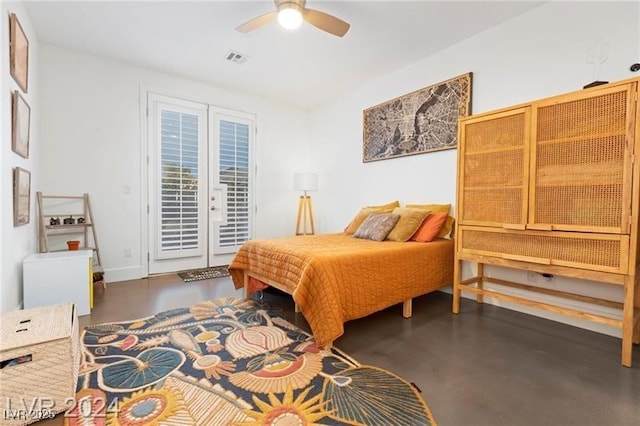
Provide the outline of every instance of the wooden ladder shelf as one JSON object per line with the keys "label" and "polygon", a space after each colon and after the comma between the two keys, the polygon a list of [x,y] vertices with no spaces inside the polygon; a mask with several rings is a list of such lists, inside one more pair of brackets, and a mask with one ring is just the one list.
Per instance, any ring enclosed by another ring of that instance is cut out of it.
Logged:
{"label": "wooden ladder shelf", "polygon": [[[39,225],[39,249],[41,253],[46,252],[67,251],[68,247],[62,247],[57,236],[81,236],[80,249],[94,250],[93,263],[94,282],[100,281],[105,289],[104,272],[101,260],[93,213],[88,193],[78,196],[44,195],[37,191],[37,201]],[[64,223],[64,220],[70,218],[74,219],[72,223]],[[83,223],[78,223],[81,218]]]}

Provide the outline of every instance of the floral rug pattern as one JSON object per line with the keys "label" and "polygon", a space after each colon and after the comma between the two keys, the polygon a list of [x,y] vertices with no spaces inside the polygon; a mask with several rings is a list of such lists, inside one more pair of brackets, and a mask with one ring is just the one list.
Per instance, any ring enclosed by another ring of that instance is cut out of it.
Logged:
{"label": "floral rug pattern", "polygon": [[191,307],[162,312],[144,319],[90,326],[82,331],[81,363],[75,405],[65,415],[66,425],[273,425],[354,425],[435,425],[429,409],[415,389],[406,381],[383,369],[360,364],[336,349],[322,350],[315,346],[312,336],[292,325],[266,304],[234,298],[207,301]]}

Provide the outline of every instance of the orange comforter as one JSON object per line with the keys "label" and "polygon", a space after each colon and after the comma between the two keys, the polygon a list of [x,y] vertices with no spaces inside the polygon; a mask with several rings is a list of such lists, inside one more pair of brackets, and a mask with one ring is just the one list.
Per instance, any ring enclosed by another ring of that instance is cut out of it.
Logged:
{"label": "orange comforter", "polygon": [[245,271],[278,284],[280,288],[293,295],[294,300],[302,311],[312,330],[317,343],[322,346],[332,342],[344,333],[343,324],[347,321],[365,316],[406,300],[438,289],[452,282],[454,258],[454,243],[450,240],[437,240],[429,243],[384,241],[380,242],[354,238],[345,234],[325,234],[274,239],[252,240],[243,245],[228,268],[237,289],[242,287]]}

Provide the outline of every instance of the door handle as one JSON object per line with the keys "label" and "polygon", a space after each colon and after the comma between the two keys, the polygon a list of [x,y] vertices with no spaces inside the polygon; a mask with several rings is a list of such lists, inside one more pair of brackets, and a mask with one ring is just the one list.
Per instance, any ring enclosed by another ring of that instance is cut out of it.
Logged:
{"label": "door handle", "polygon": [[210,213],[209,212],[210,218],[215,225],[227,225],[227,185],[223,184],[215,184],[210,190],[212,191],[208,194],[211,201],[209,201]]}

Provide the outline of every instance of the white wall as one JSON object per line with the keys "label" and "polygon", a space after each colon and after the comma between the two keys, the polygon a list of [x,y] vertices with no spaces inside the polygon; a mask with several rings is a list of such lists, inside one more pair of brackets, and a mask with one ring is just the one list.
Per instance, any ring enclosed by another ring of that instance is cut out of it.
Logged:
{"label": "white wall", "polygon": [[[22,259],[28,255],[37,251],[37,223],[35,213],[35,201],[34,190],[40,179],[36,165],[39,157],[40,138],[38,122],[40,113],[38,64],[39,58],[39,45],[28,16],[21,2],[1,2],[0,7],[0,47],[0,173],[1,198],[0,207],[0,313],[22,307]],[[10,13],[15,13],[29,41],[29,58],[28,93],[24,94],[10,75],[9,54],[9,17]],[[31,108],[30,149],[29,159],[25,159],[11,150],[11,95],[14,90],[18,90]],[[31,185],[32,191],[30,224],[13,227],[13,169],[16,165],[31,172]]]}
{"label": "white wall", "polygon": [[[402,202],[446,202],[455,204],[457,149],[362,164],[362,110],[398,96],[470,71],[474,73],[472,107],[474,114],[553,95],[576,90],[596,79],[614,81],[635,76],[628,67],[640,59],[639,3],[585,3],[561,2],[546,4],[508,22],[504,23],[412,65],[382,78],[314,111],[311,117],[312,157],[324,187],[314,196],[319,231],[341,231],[361,206],[398,199]],[[557,277],[555,288],[621,299],[621,291],[618,287],[593,285],[586,282]],[[598,76],[587,62],[587,53],[599,39],[610,45],[609,55]],[[619,334],[619,330],[571,319],[567,317],[526,310],[529,312],[613,334]],[[526,282],[526,273],[488,267],[489,274]],[[471,272],[468,264],[466,274]]]}
{"label": "white wall", "polygon": [[[41,105],[42,146],[39,167],[41,179],[38,191],[65,195],[89,193],[91,197],[102,258],[109,282],[141,277],[146,256],[142,251],[142,230],[146,223],[141,213],[142,205],[146,205],[145,188],[146,176],[141,176],[141,124],[139,95],[141,86],[151,87],[176,96],[252,113],[257,116],[257,196],[256,237],[291,235],[294,231],[297,196],[292,187],[293,172],[308,159],[308,114],[255,96],[235,92],[138,67],[97,57],[42,43],[41,48]],[[124,258],[124,248],[131,248],[132,258]]]}

